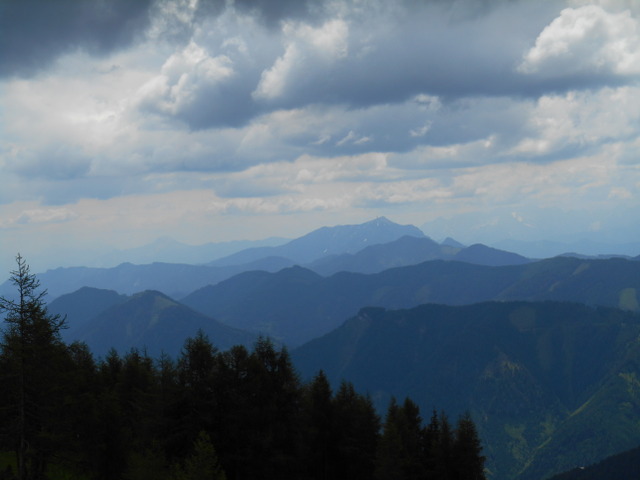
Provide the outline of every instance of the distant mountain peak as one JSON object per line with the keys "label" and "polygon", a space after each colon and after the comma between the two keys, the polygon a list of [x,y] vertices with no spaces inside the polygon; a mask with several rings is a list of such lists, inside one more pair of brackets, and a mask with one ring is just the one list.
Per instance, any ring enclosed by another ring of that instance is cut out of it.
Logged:
{"label": "distant mountain peak", "polygon": [[450,237],[445,238],[441,243],[441,245],[446,246],[448,246],[456,248],[465,248],[465,245],[457,241],[451,237]]}
{"label": "distant mountain peak", "polygon": [[391,221],[383,215],[365,223],[375,224],[376,226],[385,225],[397,225],[396,223]]}
{"label": "distant mountain peak", "polygon": [[367,246],[391,242],[406,235],[421,238],[425,237],[424,232],[412,225],[401,225],[393,222],[385,217],[378,217],[365,223],[350,225],[325,226],[312,231],[281,246],[257,249],[247,249],[213,263],[217,265],[236,265],[249,262],[267,256],[279,256],[287,258],[296,263],[310,263],[316,260],[327,256],[358,252]]}

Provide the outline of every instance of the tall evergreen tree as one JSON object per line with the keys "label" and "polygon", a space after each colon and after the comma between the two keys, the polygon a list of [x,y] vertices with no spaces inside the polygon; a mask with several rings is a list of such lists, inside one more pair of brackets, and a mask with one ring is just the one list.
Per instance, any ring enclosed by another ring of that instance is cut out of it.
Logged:
{"label": "tall evergreen tree", "polygon": [[247,460],[246,478],[261,478],[296,479],[300,477],[298,457],[300,434],[300,389],[299,378],[293,367],[288,351],[284,348],[277,350],[269,339],[259,338],[249,359],[249,378],[248,389],[251,400],[248,405],[249,427],[246,440],[251,452],[251,458]]}
{"label": "tall evergreen tree", "polygon": [[336,479],[336,474],[334,466],[336,456],[335,451],[337,439],[335,433],[336,429],[334,407],[332,403],[332,391],[328,380],[322,369],[304,390],[303,398],[305,450],[304,455],[309,478],[321,480]]}
{"label": "tall evergreen tree", "polygon": [[388,407],[381,437],[379,442],[376,456],[375,475],[375,480],[404,480],[404,475],[402,467],[402,460],[404,453],[400,421],[400,408],[397,403],[396,399],[392,397]]}
{"label": "tall evergreen tree", "polygon": [[61,405],[60,375],[66,352],[60,337],[60,330],[65,326],[65,320],[59,316],[48,314],[44,301],[45,291],[39,289],[40,285],[35,275],[31,274],[29,266],[19,254],[16,258],[17,267],[11,274],[10,280],[16,288],[15,298],[0,297],[0,310],[5,313],[0,359],[3,388],[8,402],[1,428],[5,440],[12,439],[10,447],[16,454],[17,473],[19,480],[38,479],[43,477],[48,458],[56,446],[52,423],[58,413],[53,410]]}
{"label": "tall evergreen tree", "polygon": [[474,423],[471,418],[468,412],[459,418],[457,423],[453,445],[453,453],[455,460],[454,470],[455,474],[454,476],[455,480],[485,480],[484,467],[485,458],[482,454],[482,449],[480,440]]}
{"label": "tall evergreen tree", "polygon": [[177,363],[178,394],[173,404],[169,407],[171,417],[168,423],[168,448],[172,454],[185,455],[188,447],[195,439],[201,430],[211,431],[215,419],[218,415],[216,396],[214,390],[218,364],[216,358],[217,350],[203,331],[199,330],[194,338],[189,338],[185,341],[183,349]]}
{"label": "tall evergreen tree", "polygon": [[437,461],[437,473],[436,477],[445,480],[453,478],[454,466],[455,460],[453,450],[454,433],[449,420],[445,412],[441,412],[439,418],[439,435],[435,453]]}
{"label": "tall evergreen tree", "polygon": [[350,382],[342,381],[333,401],[336,430],[336,465],[337,479],[352,480],[370,480],[374,476],[376,450],[378,441],[380,426],[380,419],[376,412],[370,397],[358,394]]}

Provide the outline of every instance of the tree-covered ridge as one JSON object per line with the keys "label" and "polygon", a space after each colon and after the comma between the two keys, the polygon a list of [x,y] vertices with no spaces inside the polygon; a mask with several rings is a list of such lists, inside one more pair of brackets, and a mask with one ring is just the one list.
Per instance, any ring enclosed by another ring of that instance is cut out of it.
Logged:
{"label": "tree-covered ridge", "polygon": [[[356,392],[350,383],[342,382],[335,394],[321,371],[308,383],[302,383],[285,348],[278,349],[268,339],[260,338],[251,350],[239,345],[223,352],[216,349],[203,332],[187,340],[178,358],[164,356],[154,359],[136,348],[121,356],[115,350],[97,361],[85,344],[66,344],[60,340],[61,318],[48,314],[35,279],[20,256],[13,277],[19,292],[18,300],[0,299],[6,320],[0,354],[0,468],[6,478],[37,480],[45,478],[138,479],[358,479],[421,478],[422,472],[436,472],[441,479],[482,478],[483,459],[478,438],[470,418],[463,416],[453,429],[443,414],[435,415],[430,424],[423,426],[419,411],[408,398],[401,407],[392,402],[384,423],[378,416],[369,397]],[[388,476],[394,461],[399,462],[392,478]]]}
{"label": "tree-covered ridge", "polygon": [[615,309],[562,302],[489,302],[467,306],[424,305],[406,310],[387,310],[380,308],[366,308],[332,332],[292,351],[295,364],[306,379],[321,367],[331,382],[347,377],[358,390],[370,392],[376,406],[386,405],[390,397],[411,396],[423,410],[444,404],[452,416],[470,409],[484,442],[488,468],[495,479],[539,480],[580,465],[586,465],[640,444],[640,381],[640,314]]}

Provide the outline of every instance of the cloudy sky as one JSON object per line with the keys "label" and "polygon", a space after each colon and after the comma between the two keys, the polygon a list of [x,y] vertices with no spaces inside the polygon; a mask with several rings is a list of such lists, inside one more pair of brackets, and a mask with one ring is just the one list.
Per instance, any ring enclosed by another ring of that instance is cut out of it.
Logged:
{"label": "cloudy sky", "polygon": [[85,253],[135,247],[165,236],[190,244],[276,236],[292,238],[324,225],[359,223],[384,215],[399,223],[413,223],[437,240],[453,233],[462,242],[498,240],[502,237],[566,239],[586,235],[624,243],[640,239],[640,2],[633,0],[234,0],[56,0],[3,0],[0,11],[0,267],[9,269],[18,250],[37,268],[88,262]]}

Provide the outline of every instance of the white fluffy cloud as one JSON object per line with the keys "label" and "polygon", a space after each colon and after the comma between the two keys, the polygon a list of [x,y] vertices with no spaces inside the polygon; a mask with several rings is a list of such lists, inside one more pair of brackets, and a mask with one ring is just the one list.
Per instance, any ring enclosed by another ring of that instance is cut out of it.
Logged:
{"label": "white fluffy cloud", "polygon": [[[180,115],[193,108],[195,102],[201,99],[203,90],[214,90],[221,84],[232,80],[234,71],[231,59],[225,55],[212,57],[201,47],[192,41],[186,48],[170,57],[162,67],[161,74],[149,81],[140,88],[140,103],[143,108],[157,109],[158,111],[172,115]],[[215,110],[215,103],[210,107]],[[215,101],[215,97],[211,100]]]}
{"label": "white fluffy cloud", "polygon": [[260,82],[253,94],[254,98],[261,100],[271,100],[282,96],[286,90],[294,88],[293,83],[299,81],[304,81],[304,77],[309,74],[309,69],[314,73],[319,69],[327,68],[334,62],[347,57],[349,27],[345,21],[340,19],[331,19],[318,28],[305,24],[286,23],[282,28],[286,46],[284,54],[276,59],[275,63],[268,69],[262,72]]}
{"label": "white fluffy cloud", "polygon": [[535,46],[528,51],[518,69],[525,74],[537,74],[548,77],[592,73],[597,74],[640,75],[640,25],[629,10],[618,12],[609,12],[599,5],[586,5],[576,8],[567,8],[542,31],[536,40]]}
{"label": "white fluffy cloud", "polygon": [[596,92],[572,92],[562,95],[546,95],[537,100],[528,117],[527,126],[528,132],[510,152],[515,155],[524,155],[530,158],[558,155],[571,155],[575,150],[582,151],[586,149],[599,148],[602,144],[634,138],[638,135],[638,124],[640,120],[640,87],[603,88]]}

